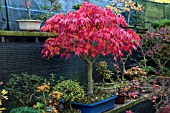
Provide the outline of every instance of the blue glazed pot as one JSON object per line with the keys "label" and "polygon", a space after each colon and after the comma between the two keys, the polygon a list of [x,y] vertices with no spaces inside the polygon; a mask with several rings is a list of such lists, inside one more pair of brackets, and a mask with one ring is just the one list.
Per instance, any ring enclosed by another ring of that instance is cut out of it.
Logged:
{"label": "blue glazed pot", "polygon": [[73,108],[81,111],[81,113],[100,113],[110,109],[114,108],[114,102],[116,97],[117,99],[117,96],[115,95],[111,97],[101,101],[90,104],[79,103],[73,102],[72,105]]}

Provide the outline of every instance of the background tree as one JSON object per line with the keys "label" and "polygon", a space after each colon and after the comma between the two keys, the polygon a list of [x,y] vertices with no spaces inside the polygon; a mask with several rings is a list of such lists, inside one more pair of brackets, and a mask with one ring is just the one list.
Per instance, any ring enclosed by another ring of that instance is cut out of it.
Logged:
{"label": "background tree", "polygon": [[158,68],[158,69],[160,72],[160,73],[165,75],[170,76],[168,73],[170,73],[170,70],[168,66],[167,67],[169,60],[170,62],[170,56],[169,58],[170,54],[170,29],[166,28],[162,28],[160,29],[150,33],[149,32],[142,36],[142,39],[141,44],[144,50],[144,53],[152,59],[150,60],[152,60],[157,64]]}
{"label": "background tree", "polygon": [[123,51],[130,52],[131,54],[131,48],[137,49],[136,48],[139,44],[140,39],[137,34],[130,29],[125,30],[120,27],[121,26],[127,26],[127,24],[123,16],[121,15],[116,15],[112,13],[111,9],[106,8],[102,8],[94,5],[87,2],[83,2],[79,10],[71,12],[69,12],[65,15],[63,14],[59,14],[55,15],[46,21],[45,26],[40,29],[46,32],[47,31],[54,33],[58,33],[58,36],[55,38],[49,38],[45,41],[44,46],[43,44],[44,48],[42,51],[43,57],[52,57],[55,55],[60,55],[61,57],[66,56],[66,60],[67,59],[72,55],[69,53],[73,53],[81,58],[87,63],[88,68],[87,81],[88,81],[87,86],[87,94],[92,96],[93,92],[93,80],[92,75],[93,65],[95,61],[98,57],[100,55],[105,56],[110,54],[114,55],[114,59],[116,59],[119,55],[123,56]]}

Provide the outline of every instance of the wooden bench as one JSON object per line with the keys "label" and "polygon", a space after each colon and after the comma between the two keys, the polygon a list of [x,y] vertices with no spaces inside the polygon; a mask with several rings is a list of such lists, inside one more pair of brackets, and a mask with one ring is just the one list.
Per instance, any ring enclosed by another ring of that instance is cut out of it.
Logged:
{"label": "wooden bench", "polygon": [[38,37],[55,37],[58,35],[56,34],[55,34],[47,32],[36,32],[22,31],[10,31],[0,30],[0,35],[2,42],[3,43],[7,42],[7,37],[11,36],[20,37],[35,37],[36,42],[40,42],[38,40]]}

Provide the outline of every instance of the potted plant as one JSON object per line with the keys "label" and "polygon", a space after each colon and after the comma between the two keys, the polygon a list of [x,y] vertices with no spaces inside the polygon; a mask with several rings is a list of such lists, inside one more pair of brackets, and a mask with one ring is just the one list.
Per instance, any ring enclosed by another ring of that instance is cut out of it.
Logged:
{"label": "potted plant", "polygon": [[[123,51],[131,52],[132,48],[136,49],[136,48],[139,44],[140,38],[136,33],[131,30],[126,31],[119,26],[120,25],[127,26],[126,22],[122,16],[117,17],[117,15],[113,14],[111,10],[107,8],[102,8],[87,2],[84,2],[80,8],[80,9],[73,12],[69,12],[65,15],[63,14],[59,14],[54,16],[48,20],[46,21],[45,26],[44,26],[40,29],[45,32],[49,31],[50,32],[54,33],[58,33],[58,36],[55,38],[51,38],[47,39],[44,45],[44,49],[42,51],[43,57],[48,57],[46,56],[52,57],[55,55],[60,55],[61,57],[66,56],[66,59],[70,58],[71,54],[72,53],[76,54],[75,55],[80,57],[86,63],[88,68],[87,69],[87,92],[88,96],[93,95],[93,79],[92,74],[93,70],[93,66],[96,60],[100,55],[105,56],[110,54],[114,55],[114,59],[116,60],[119,55],[123,56],[122,50]],[[108,15],[104,15],[102,14],[107,14]],[[122,34],[123,35],[118,35],[118,34]]]}
{"label": "potted plant", "polygon": [[107,93],[107,91],[105,91],[100,88],[94,88],[94,94],[91,96],[89,96],[85,95],[83,99],[83,101],[79,102],[74,102],[72,103],[72,107],[75,109],[77,109],[81,111],[81,113],[100,113],[108,110],[114,108],[114,105],[115,99],[117,96],[112,93],[111,95],[111,93]]}
{"label": "potted plant", "polygon": [[25,31],[36,31],[40,29],[40,26],[42,21],[40,20],[35,20],[31,19],[31,10],[30,12],[31,5],[31,1],[33,0],[24,0],[22,4],[20,5],[23,6],[24,5],[27,11],[27,15],[28,13],[27,18],[29,19],[16,20],[16,21],[19,25],[20,30]]}
{"label": "potted plant", "polygon": [[[81,111],[81,113],[100,113],[108,110],[114,108],[115,97],[116,99],[117,97],[115,94],[114,96],[110,96],[110,97],[103,99],[105,98],[102,98],[102,100],[96,102],[90,103],[92,104],[82,103],[78,103],[76,102],[72,103],[72,107],[75,109],[77,109]],[[100,95],[98,97],[102,96],[100,97],[102,97],[104,96]]]}
{"label": "potted plant", "polygon": [[130,86],[129,82],[127,80],[126,82],[124,78],[122,79],[121,80],[118,76],[117,82],[115,83],[116,89],[116,95],[119,96],[115,99],[115,103],[118,104],[124,104],[126,96],[127,96],[127,91],[129,90]]}
{"label": "potted plant", "polygon": [[80,110],[81,112],[82,113],[99,113],[105,111],[114,107],[114,100],[116,97],[117,96],[112,96],[112,94],[109,94],[98,88],[97,87],[94,91],[94,95],[93,96],[89,96],[85,95],[83,87],[79,85],[79,83],[75,81],[69,80],[64,80],[62,81],[57,83],[54,88],[53,91],[57,91],[61,92],[61,99],[62,99],[61,103],[63,103],[64,107],[64,111],[73,111],[73,109]]}

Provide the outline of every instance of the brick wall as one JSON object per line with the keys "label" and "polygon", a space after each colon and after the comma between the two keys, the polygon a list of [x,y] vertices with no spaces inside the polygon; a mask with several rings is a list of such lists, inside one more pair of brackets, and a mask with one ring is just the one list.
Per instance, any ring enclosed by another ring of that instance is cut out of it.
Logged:
{"label": "brick wall", "polygon": [[[48,59],[42,58],[41,52],[42,48],[43,50],[42,43],[32,43],[34,42],[28,43],[16,43],[10,42],[8,43],[0,43],[0,81],[7,81],[10,77],[11,74],[19,74],[23,72],[27,72],[30,74],[36,74],[42,76],[46,78],[52,73],[56,74],[56,78],[60,78],[58,77],[63,76],[67,79],[72,79],[80,81],[81,83],[85,83],[86,79],[87,69],[86,65],[79,57],[72,55],[70,59],[66,60],[65,58],[60,59],[59,55],[54,57],[55,58]],[[99,78],[101,77],[96,76],[97,74],[95,67],[96,63],[100,61],[100,60],[104,60],[108,62],[108,66],[112,71],[113,69],[113,64],[114,64],[112,55],[107,57],[100,57],[96,62],[94,65],[93,73],[93,77],[94,81],[102,80]]]}
{"label": "brick wall", "polygon": [[61,59],[59,57],[55,57],[52,59],[43,59],[40,53],[42,49],[43,48],[41,43],[0,43],[0,71],[0,80],[6,81],[10,76],[10,74],[25,72],[27,72],[31,74],[35,74],[40,75],[47,77],[48,76],[52,73],[56,74],[57,77],[62,76],[66,77],[67,78],[78,79],[78,81],[81,77],[81,81],[83,80],[84,82],[85,78],[86,70],[86,65],[80,58],[73,55],[69,60],[65,60],[65,58]]}

